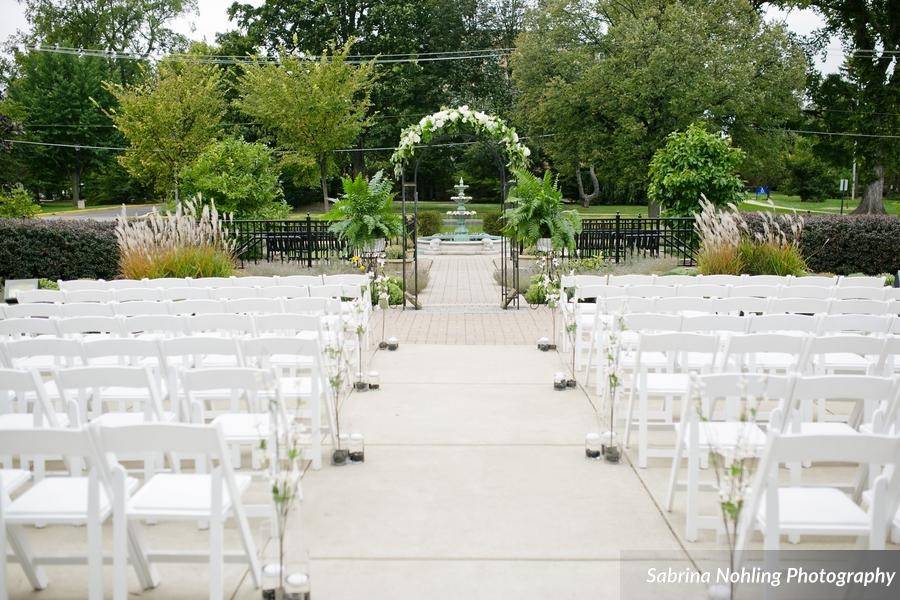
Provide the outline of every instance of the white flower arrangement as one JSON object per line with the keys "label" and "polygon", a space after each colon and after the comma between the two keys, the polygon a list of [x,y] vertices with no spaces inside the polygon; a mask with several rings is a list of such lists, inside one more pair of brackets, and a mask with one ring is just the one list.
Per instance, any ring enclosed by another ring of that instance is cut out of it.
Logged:
{"label": "white flower arrangement", "polygon": [[416,145],[421,143],[428,144],[437,133],[445,129],[453,129],[461,125],[467,125],[477,132],[493,139],[503,146],[509,159],[508,167],[513,168],[521,168],[527,166],[530,149],[519,141],[519,137],[515,130],[497,117],[478,111],[474,111],[464,105],[457,108],[445,108],[431,115],[424,117],[416,124],[409,126],[401,133],[399,145],[390,159],[395,166],[395,173],[399,176],[405,163],[414,156]]}

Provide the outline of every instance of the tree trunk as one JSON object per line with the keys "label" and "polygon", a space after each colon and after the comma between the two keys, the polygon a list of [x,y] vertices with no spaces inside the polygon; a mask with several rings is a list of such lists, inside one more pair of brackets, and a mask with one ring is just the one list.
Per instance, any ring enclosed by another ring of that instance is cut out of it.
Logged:
{"label": "tree trunk", "polygon": [[[351,171],[354,178],[361,173],[365,173],[365,160],[364,151],[358,147],[359,148],[353,150],[350,154],[351,162]],[[361,146],[361,140],[357,146]]]}
{"label": "tree trunk", "polygon": [[585,195],[580,165],[576,167],[576,175],[580,200],[584,208],[589,207],[591,202],[595,200],[599,195],[599,182],[595,172],[595,168],[592,163],[589,167],[589,173],[592,185],[592,192]]}
{"label": "tree trunk", "polygon": [[865,189],[859,205],[851,214],[886,214],[886,211],[883,200],[884,176],[884,165],[876,165],[874,168],[875,179],[868,184]]}
{"label": "tree trunk", "polygon": [[75,168],[72,172],[72,199],[74,207],[78,207],[80,200],[80,168]]}
{"label": "tree trunk", "polygon": [[330,208],[328,194],[327,166],[324,162],[320,162],[319,166],[320,174],[320,180],[323,196],[324,208],[327,212]]}

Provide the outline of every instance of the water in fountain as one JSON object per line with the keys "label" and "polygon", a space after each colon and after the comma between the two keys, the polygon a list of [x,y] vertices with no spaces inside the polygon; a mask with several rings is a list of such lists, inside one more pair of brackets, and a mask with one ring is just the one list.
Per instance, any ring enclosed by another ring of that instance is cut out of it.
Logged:
{"label": "water in fountain", "polygon": [[469,186],[465,185],[461,176],[458,184],[454,186],[457,194],[450,199],[457,203],[456,210],[447,211],[447,215],[455,218],[457,223],[453,233],[453,239],[459,241],[469,241],[471,237],[466,224],[466,220],[477,213],[466,208],[466,202],[472,200],[472,197],[465,195],[465,191]]}

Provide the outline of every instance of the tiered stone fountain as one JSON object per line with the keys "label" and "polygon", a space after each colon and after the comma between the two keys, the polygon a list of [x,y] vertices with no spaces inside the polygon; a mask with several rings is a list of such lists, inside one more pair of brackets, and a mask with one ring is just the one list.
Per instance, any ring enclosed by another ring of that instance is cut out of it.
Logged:
{"label": "tiered stone fountain", "polygon": [[419,251],[426,254],[491,254],[499,252],[500,237],[481,233],[473,234],[468,231],[467,220],[476,215],[476,211],[469,210],[465,204],[473,198],[464,194],[468,187],[460,177],[459,183],[455,185],[456,195],[450,198],[458,205],[455,209],[445,213],[455,220],[456,224],[452,233],[439,233],[435,235],[418,238]]}

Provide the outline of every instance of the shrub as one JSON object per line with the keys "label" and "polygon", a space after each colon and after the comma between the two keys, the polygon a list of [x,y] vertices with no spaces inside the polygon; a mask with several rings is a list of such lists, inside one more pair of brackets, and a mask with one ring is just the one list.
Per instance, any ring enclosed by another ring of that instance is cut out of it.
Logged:
{"label": "shrub", "polygon": [[752,275],[775,275],[784,276],[789,275],[800,276],[806,273],[807,266],[798,247],[794,244],[781,245],[770,242],[761,242],[745,239],[740,244],[738,248],[739,258],[743,268],[743,272]]}
{"label": "shrub", "polygon": [[663,207],[671,214],[688,216],[697,211],[702,195],[715,206],[723,206],[739,200],[743,184],[736,171],[744,158],[744,152],[731,146],[730,140],[709,132],[700,124],[691,124],[685,132],[673,132],[667,138],[666,144],[655,152],[650,163],[648,194],[649,199]]}
{"label": "shrub", "polygon": [[744,273],[744,264],[737,247],[733,246],[719,246],[721,247],[702,248],[697,257],[697,269],[700,274],[707,275],[721,274],[738,275]]}
{"label": "shrub", "polygon": [[396,260],[404,258],[404,253],[403,246],[398,244],[392,244],[385,247],[385,258],[391,260]]}
{"label": "shrub", "polygon": [[[804,217],[804,225],[799,244],[801,253],[811,271],[846,275],[857,272],[872,275],[883,273],[896,273],[900,268],[900,218],[895,216],[873,215],[843,216],[812,215]],[[744,215],[752,230],[760,229],[764,216],[759,213],[749,213]]]}
{"label": "shrub", "polygon": [[423,211],[418,213],[417,218],[417,236],[429,236],[437,234],[441,231],[443,224],[443,216],[440,212],[434,211]]}
{"label": "shrub", "polygon": [[503,224],[500,213],[491,211],[492,212],[485,212],[482,218],[483,222],[483,232],[490,235],[500,236],[502,233]]}
{"label": "shrub", "polygon": [[329,229],[334,232],[350,247],[362,253],[370,243],[403,234],[402,218],[393,209],[393,194],[391,181],[384,177],[383,171],[378,171],[371,179],[367,179],[360,173],[355,178],[341,177],[343,194],[325,217],[333,221]]}
{"label": "shrub", "polygon": [[113,222],[105,221],[62,219],[58,220],[44,220],[0,219],[0,278],[11,279],[35,278],[58,279],[96,278],[111,279],[117,276],[119,255]]}
{"label": "shrub", "polygon": [[133,279],[171,277],[197,277],[228,276],[234,272],[233,246],[227,231],[216,210],[214,202],[205,206],[199,198],[194,201],[178,205],[175,212],[162,215],[155,211],[142,219],[129,220],[124,212],[117,218],[115,233],[118,242],[120,272],[124,277]]}
{"label": "shrub", "polygon": [[279,180],[279,170],[270,149],[260,143],[249,143],[238,139],[228,138],[212,144],[201,153],[194,162],[181,171],[181,188],[186,197],[200,195],[208,201],[215,202],[221,211],[233,214],[240,218],[284,218],[291,210],[282,200],[282,189]]}
{"label": "shrub", "polygon": [[824,161],[818,158],[811,143],[801,137],[787,156],[785,161],[789,176],[788,185],[790,190],[800,196],[802,202],[822,202],[836,192],[835,179],[832,171]]}
{"label": "shrub", "polygon": [[40,207],[33,199],[27,190],[20,184],[7,191],[0,190],[0,218],[32,218],[40,213]]}

